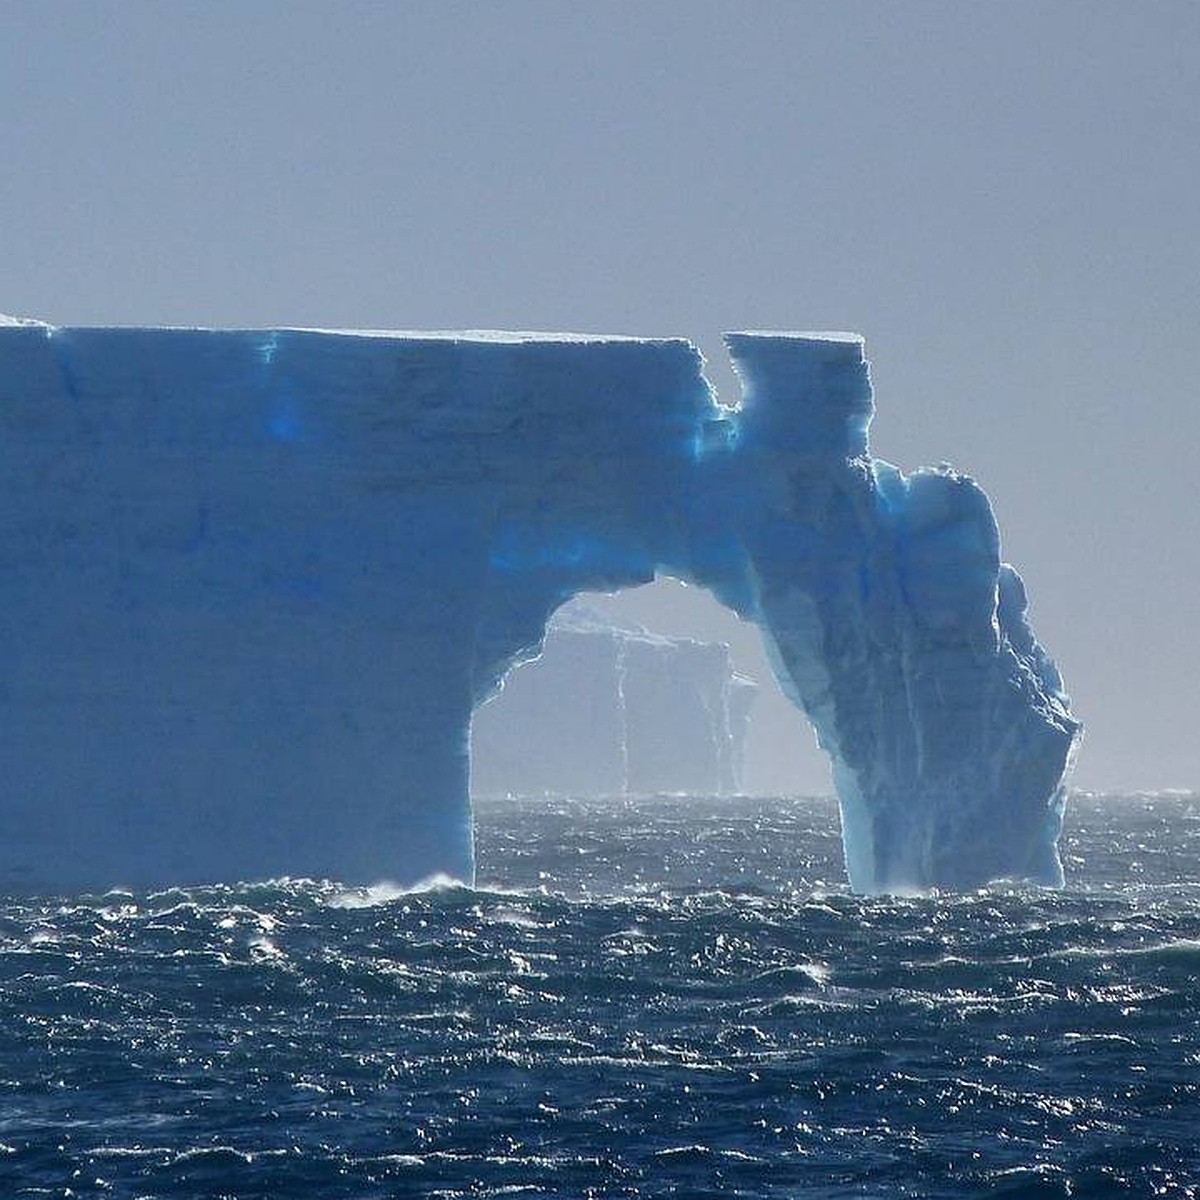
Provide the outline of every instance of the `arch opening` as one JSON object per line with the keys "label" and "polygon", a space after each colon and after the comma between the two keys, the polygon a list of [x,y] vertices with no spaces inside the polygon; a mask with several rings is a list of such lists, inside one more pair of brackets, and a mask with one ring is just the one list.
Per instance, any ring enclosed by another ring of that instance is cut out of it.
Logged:
{"label": "arch opening", "polygon": [[818,746],[807,716],[785,696],[770,666],[759,628],[727,608],[707,588],[661,573],[651,583],[610,592],[581,592],[551,615],[540,655],[510,668],[501,689],[475,709],[471,737],[471,794],[481,799],[507,795],[601,796],[655,794],[827,795],[832,791],[828,758]]}

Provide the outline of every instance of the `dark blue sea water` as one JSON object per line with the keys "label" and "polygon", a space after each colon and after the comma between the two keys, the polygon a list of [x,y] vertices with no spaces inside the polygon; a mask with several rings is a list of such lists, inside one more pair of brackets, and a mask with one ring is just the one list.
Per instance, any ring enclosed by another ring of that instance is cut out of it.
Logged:
{"label": "dark blue sea water", "polygon": [[1064,845],[1070,883],[1062,893],[1001,886],[965,896],[862,900],[845,891],[833,804],[823,800],[658,799],[627,803],[491,802],[479,810],[480,890],[451,888],[398,896],[306,882],[82,898],[0,900],[0,1196],[308,1198],[455,1197],[1179,1197],[1200,1195],[1200,796],[1075,797]]}

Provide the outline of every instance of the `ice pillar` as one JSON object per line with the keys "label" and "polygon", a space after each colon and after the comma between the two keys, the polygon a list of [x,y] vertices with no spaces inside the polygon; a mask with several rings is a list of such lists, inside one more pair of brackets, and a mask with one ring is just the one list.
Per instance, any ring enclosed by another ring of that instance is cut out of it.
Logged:
{"label": "ice pillar", "polygon": [[856,891],[970,887],[1005,875],[1048,884],[1062,883],[1056,844],[1062,816],[1062,783],[1079,732],[1057,672],[1028,629],[1021,579],[1000,558],[997,527],[987,498],[972,480],[947,469],[905,474],[869,456],[867,433],[873,405],[868,370],[858,337],[742,334],[728,339],[746,390],[739,425],[740,468],[761,501],[742,528],[760,621],[784,686],[809,715],[830,758],[841,808],[847,868]]}

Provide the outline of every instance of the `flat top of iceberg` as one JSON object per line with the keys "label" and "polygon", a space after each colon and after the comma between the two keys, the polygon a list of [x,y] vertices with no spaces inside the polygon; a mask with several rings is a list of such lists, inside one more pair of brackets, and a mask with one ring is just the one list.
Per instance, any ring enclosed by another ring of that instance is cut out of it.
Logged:
{"label": "flat top of iceberg", "polygon": [[846,331],[782,331],[760,330],[738,330],[725,333],[725,338],[742,339],[755,339],[777,341],[835,343],[862,346],[866,343],[862,334]]}
{"label": "flat top of iceberg", "polygon": [[442,330],[408,330],[337,328],[297,326],[267,326],[221,327],[197,325],[96,325],[62,326],[32,319],[20,318],[0,313],[0,327],[38,327],[53,332],[76,330],[94,332],[138,333],[143,332],[174,332],[266,335],[292,333],[407,341],[445,341],[471,343],[523,344],[528,343],[573,344],[604,344],[611,343],[692,346],[692,341],[682,336],[651,337],[615,334],[597,334],[570,332],[492,330],[484,329]]}
{"label": "flat top of iceberg", "polygon": [[[685,346],[694,350],[693,340],[679,335],[651,337],[618,334],[559,331],[496,330],[491,329],[419,330],[293,326],[245,326],[223,327],[196,325],[62,325],[0,313],[0,327],[39,327],[51,332],[78,330],[127,333],[144,332],[187,332],[267,335],[289,333],[410,341],[441,341],[516,345],[528,343],[574,344],[602,344],[611,343]],[[830,344],[862,347],[865,341],[861,334],[845,331],[734,330],[725,334],[724,338],[739,341]]]}
{"label": "flat top of iceberg", "polygon": [[590,334],[570,332],[485,330],[396,330],[281,327],[273,330],[255,330],[251,332],[290,332],[422,341],[458,341],[462,342],[516,344],[532,342],[567,343],[688,343],[688,339],[681,337],[647,337],[613,334]]}

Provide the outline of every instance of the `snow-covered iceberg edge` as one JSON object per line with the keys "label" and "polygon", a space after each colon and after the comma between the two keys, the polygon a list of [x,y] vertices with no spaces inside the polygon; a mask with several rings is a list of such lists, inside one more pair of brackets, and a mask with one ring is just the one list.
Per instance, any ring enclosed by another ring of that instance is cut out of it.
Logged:
{"label": "snow-covered iceberg edge", "polygon": [[745,389],[739,410],[718,407],[690,342],[544,335],[338,333],[296,330],[67,329],[4,322],[0,327],[0,614],[0,887],[59,890],[306,875],[362,883],[473,876],[468,740],[471,714],[516,663],[536,654],[551,614],[573,594],[643,584],[660,572],[696,582],[762,629],[783,688],[808,713],[833,761],[852,885],[863,891],[970,886],[1004,875],[1056,884],[1064,777],[1079,733],[1055,667],[1030,633],[1020,577],[1003,563],[988,498],[969,478],[942,469],[905,475],[868,454],[872,396],[861,339],[849,335],[733,334],[727,339]]}

